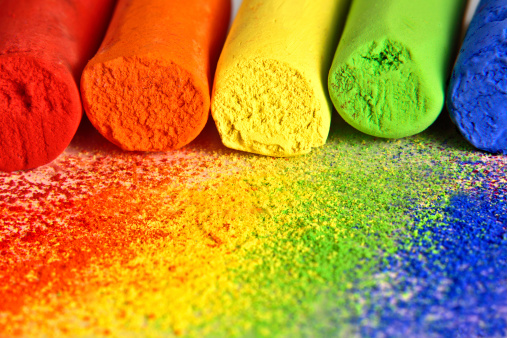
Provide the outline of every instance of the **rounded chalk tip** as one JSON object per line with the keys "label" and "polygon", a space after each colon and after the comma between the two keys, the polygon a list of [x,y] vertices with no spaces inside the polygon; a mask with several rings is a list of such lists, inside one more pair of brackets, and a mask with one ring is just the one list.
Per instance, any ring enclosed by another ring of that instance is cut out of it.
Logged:
{"label": "rounded chalk tip", "polygon": [[187,70],[172,62],[148,55],[144,56],[123,56],[103,61],[92,61],[86,66],[81,79],[81,89],[85,111],[88,117],[97,130],[110,141],[126,151],[169,151],[183,147],[196,138],[205,126],[209,115],[210,95],[207,80],[201,81],[191,74],[191,70]]}
{"label": "rounded chalk tip", "polygon": [[417,63],[413,61],[411,53],[405,45],[399,42],[387,39],[366,44],[356,51],[347,59],[337,55],[329,74],[328,85],[331,99],[337,111],[346,122],[358,130],[372,136],[386,138],[400,138],[415,135],[427,129],[437,118],[443,107],[444,95],[442,91],[428,85],[429,81]]}
{"label": "rounded chalk tip", "polygon": [[31,169],[49,163],[64,151],[71,141],[79,125],[82,115],[82,107],[78,89],[70,68],[54,60],[45,60],[21,53],[0,56],[0,170],[8,172]]}
{"label": "rounded chalk tip", "polygon": [[483,61],[472,64],[457,64],[452,74],[449,86],[446,104],[451,118],[465,139],[478,149],[495,154],[507,154],[507,80],[504,74],[507,74],[507,68],[490,60],[487,62]]}
{"label": "rounded chalk tip", "polygon": [[[476,148],[494,154],[502,154],[507,155],[507,107],[503,108],[503,114],[497,114],[502,108],[498,106],[496,107],[497,111],[486,110],[486,111],[475,108],[470,110],[463,108],[463,104],[449,98],[447,102],[448,109],[451,119],[465,139]],[[476,98],[478,105],[485,98]],[[487,103],[483,102],[482,105],[489,105],[492,103]]]}
{"label": "rounded chalk tip", "polygon": [[273,59],[257,59],[245,60],[217,74],[213,90],[211,109],[214,120],[224,145],[233,149],[269,156],[284,157],[291,157],[309,153],[313,148],[323,145],[326,141],[329,129],[330,111],[326,102],[322,102],[316,94],[314,88],[303,73],[288,63]]}

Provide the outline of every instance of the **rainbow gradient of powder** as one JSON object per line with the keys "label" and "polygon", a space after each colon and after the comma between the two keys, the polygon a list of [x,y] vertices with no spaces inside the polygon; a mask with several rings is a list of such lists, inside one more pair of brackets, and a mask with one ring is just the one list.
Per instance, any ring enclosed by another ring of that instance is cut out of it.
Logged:
{"label": "rainbow gradient of powder", "polygon": [[89,126],[82,128],[70,148],[55,163],[27,173],[0,174],[0,335],[41,336],[225,336],[383,336],[397,330],[409,336],[505,335],[507,306],[506,261],[506,198],[507,157],[489,156],[473,151],[444,119],[424,134],[400,140],[383,140],[365,136],[336,120],[328,144],[310,155],[288,159],[264,157],[224,149],[212,125],[190,146],[181,151],[165,154],[124,153],[106,142]]}
{"label": "rainbow gradient of powder", "polygon": [[422,135],[400,140],[381,140],[362,135],[341,123],[335,123],[328,145],[310,155],[294,159],[273,159],[236,152],[222,148],[215,130],[209,126],[204,134],[188,148],[169,154],[127,154],[108,144],[89,127],[83,127],[69,149],[54,164],[26,173],[0,174],[0,336],[109,336],[140,335],[153,337],[182,336],[384,336],[394,334],[408,336],[507,336],[506,217],[507,157],[478,154],[460,138],[447,121],[442,121]]}

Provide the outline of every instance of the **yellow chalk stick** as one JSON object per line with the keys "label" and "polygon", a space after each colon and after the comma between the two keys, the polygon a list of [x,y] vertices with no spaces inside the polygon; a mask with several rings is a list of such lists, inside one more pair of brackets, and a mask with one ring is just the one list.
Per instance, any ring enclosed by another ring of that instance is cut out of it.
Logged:
{"label": "yellow chalk stick", "polygon": [[212,114],[224,144],[230,148],[272,156],[293,156],[308,153],[314,147],[323,145],[328,137],[332,108],[327,91],[327,75],[336,45],[341,32],[349,5],[349,0],[244,0],[233,24],[220,58],[216,73],[212,97]]}

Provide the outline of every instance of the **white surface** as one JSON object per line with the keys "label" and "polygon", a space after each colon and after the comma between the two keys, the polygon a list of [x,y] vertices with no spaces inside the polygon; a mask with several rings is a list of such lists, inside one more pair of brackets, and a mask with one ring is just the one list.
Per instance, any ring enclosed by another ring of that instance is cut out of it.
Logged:
{"label": "white surface", "polygon": [[478,5],[480,0],[469,0],[466,12],[465,21],[465,27],[467,27]]}
{"label": "white surface", "polygon": [[233,0],[232,3],[232,14],[231,18],[234,18],[237,12],[242,1],[243,0]]}

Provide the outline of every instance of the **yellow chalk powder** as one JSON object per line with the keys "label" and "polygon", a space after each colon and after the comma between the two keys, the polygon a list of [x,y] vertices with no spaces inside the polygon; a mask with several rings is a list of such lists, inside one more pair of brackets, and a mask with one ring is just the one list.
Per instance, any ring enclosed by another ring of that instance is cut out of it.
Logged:
{"label": "yellow chalk powder", "polygon": [[335,46],[341,33],[350,0],[295,0],[291,1],[275,0],[244,0],[233,24],[218,64],[212,96],[212,114],[225,147],[272,156],[293,156],[307,153],[326,142],[331,119],[332,107],[326,90],[327,76]]}

